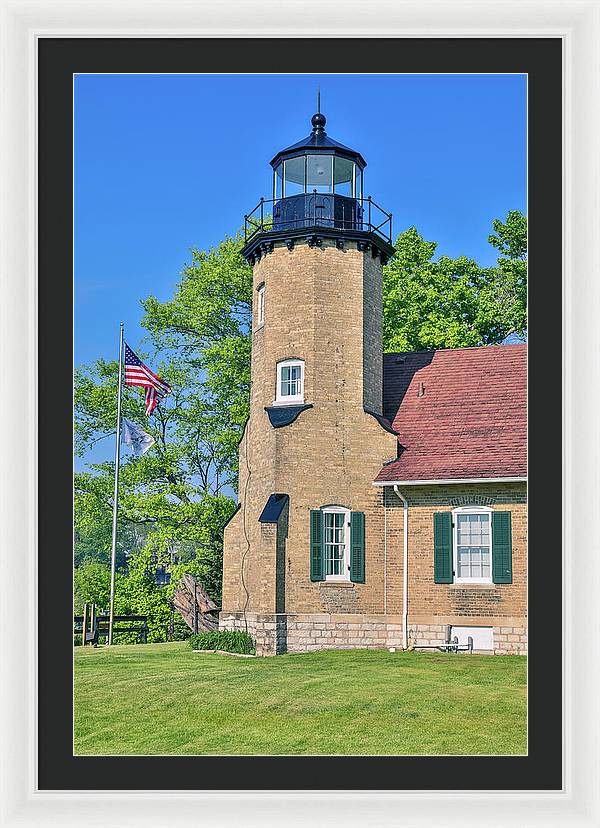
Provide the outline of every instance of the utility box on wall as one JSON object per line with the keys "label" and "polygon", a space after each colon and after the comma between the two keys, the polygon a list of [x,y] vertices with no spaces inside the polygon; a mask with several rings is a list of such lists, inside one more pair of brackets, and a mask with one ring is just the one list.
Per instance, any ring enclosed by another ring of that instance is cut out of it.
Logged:
{"label": "utility box on wall", "polygon": [[493,651],[493,627],[471,626],[451,626],[451,641],[456,635],[459,645],[467,645],[469,636],[473,638],[473,650],[488,651]]}

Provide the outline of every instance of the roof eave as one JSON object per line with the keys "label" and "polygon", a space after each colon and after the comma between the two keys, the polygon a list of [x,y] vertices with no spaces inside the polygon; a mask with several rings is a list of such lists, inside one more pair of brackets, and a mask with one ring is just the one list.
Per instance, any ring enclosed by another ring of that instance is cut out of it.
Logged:
{"label": "roof eave", "polygon": [[527,477],[489,477],[485,478],[452,478],[421,480],[407,480],[373,481],[372,485],[377,486],[393,486],[438,485],[461,484],[494,483],[506,483],[527,482]]}
{"label": "roof eave", "polygon": [[304,154],[333,155],[339,156],[356,162],[363,171],[368,164],[361,154],[349,148],[324,145],[308,145],[295,146],[280,151],[273,157],[269,163],[274,168],[280,160],[284,160]]}

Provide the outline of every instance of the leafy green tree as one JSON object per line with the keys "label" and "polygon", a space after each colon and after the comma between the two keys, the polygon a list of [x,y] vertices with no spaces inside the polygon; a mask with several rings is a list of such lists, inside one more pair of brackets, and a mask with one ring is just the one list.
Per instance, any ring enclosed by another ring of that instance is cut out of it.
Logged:
{"label": "leafy green tree", "polygon": [[152,296],[143,301],[145,316],[142,323],[149,332],[154,346],[163,352],[176,353],[181,364],[197,377],[196,391],[211,438],[225,463],[227,484],[235,486],[237,481],[238,444],[248,413],[250,385],[252,270],[240,254],[244,237],[239,233],[233,237],[226,237],[218,246],[207,251],[192,250],[192,260],[183,269],[182,276],[170,301],[162,303]]}
{"label": "leafy green tree", "polygon": [[525,216],[518,210],[509,211],[504,222],[499,219],[494,219],[492,223],[494,232],[488,238],[489,243],[498,249],[504,258],[511,260],[526,261],[527,255],[527,222]]}
{"label": "leafy green tree", "polygon": [[[124,566],[126,556],[132,556],[143,550],[151,552],[154,567],[178,561],[180,570],[194,571],[215,597],[219,598],[222,551],[222,528],[234,507],[233,498],[224,489],[231,477],[222,443],[211,433],[213,413],[207,412],[193,372],[173,362],[158,369],[175,390],[158,407],[148,421],[143,410],[143,395],[139,389],[123,388],[123,413],[154,436],[157,443],[139,459],[124,449],[121,462],[118,536],[120,568]],[[75,476],[76,529],[76,555],[80,560],[86,555],[81,547],[81,538],[89,547],[90,535],[99,549],[95,559],[108,564],[110,559],[114,474],[114,462],[105,462],[92,465]],[[102,435],[110,434],[110,423],[116,420],[116,378],[119,366],[115,363],[79,369],[76,373],[75,401],[77,425],[83,424],[77,438],[78,451],[82,454]]]}
{"label": "leafy green tree", "polygon": [[76,614],[82,614],[84,603],[95,603],[100,610],[108,610],[110,598],[110,569],[106,565],[89,559],[75,569],[74,582],[74,589],[75,593],[74,608]]}
{"label": "leafy green tree", "polygon": [[493,221],[494,234],[488,239],[501,253],[496,267],[482,267],[467,257],[451,258],[444,255],[434,260],[437,243],[425,240],[414,227],[400,234],[395,244],[396,252],[384,269],[383,295],[384,299],[384,350],[389,351],[404,351],[475,346],[500,343],[512,334],[521,338],[525,336],[527,324],[527,229],[525,217],[519,211],[510,211],[505,222]]}
{"label": "leafy green tree", "polygon": [[[142,425],[157,440],[154,446],[139,459],[123,451],[120,478],[118,563],[123,572],[127,555],[138,562],[140,554],[151,556],[144,564],[144,572],[167,563],[172,575],[171,587],[163,591],[166,602],[183,572],[194,573],[217,602],[220,598],[223,526],[235,507],[231,491],[237,480],[237,446],[248,411],[251,292],[251,270],[241,256],[241,238],[238,234],[206,253],[194,250],[171,302],[159,303],[153,296],[144,301],[145,321],[154,350],[149,359],[174,390],[146,419],[142,391],[124,386],[122,397],[123,415]],[[110,559],[114,464],[109,462],[94,464],[75,476],[76,522],[76,563],[90,557],[108,564]],[[75,374],[76,451],[82,457],[97,441],[115,433],[118,363],[98,360],[93,366],[81,366]],[[142,595],[152,579],[138,577],[136,589],[127,594],[136,596],[137,613],[142,613]],[[156,363],[159,350],[164,361]]]}

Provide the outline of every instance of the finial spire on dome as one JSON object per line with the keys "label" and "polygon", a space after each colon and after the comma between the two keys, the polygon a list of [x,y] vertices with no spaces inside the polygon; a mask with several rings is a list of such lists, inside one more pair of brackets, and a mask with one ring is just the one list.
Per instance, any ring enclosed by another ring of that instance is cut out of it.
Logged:
{"label": "finial spire on dome", "polygon": [[320,113],[320,100],[319,102],[319,111],[312,116],[311,122],[313,127],[312,132],[313,135],[324,135],[325,131],[326,117]]}
{"label": "finial spire on dome", "polygon": [[312,117],[311,122],[313,127],[312,134],[315,135],[322,135],[326,133],[324,129],[326,122],[326,118],[321,112],[320,86],[317,87],[317,113]]}

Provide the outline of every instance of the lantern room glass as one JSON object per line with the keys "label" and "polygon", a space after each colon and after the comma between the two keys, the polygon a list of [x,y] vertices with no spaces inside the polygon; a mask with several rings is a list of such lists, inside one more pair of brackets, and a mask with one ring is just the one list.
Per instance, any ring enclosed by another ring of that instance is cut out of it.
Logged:
{"label": "lantern room glass", "polygon": [[356,163],[343,157],[323,154],[293,156],[280,163],[274,168],[273,187],[273,196],[275,200],[312,192],[327,194],[333,193],[350,198],[362,199],[362,170]]}
{"label": "lantern room glass", "polygon": [[277,165],[274,171],[274,199],[279,200],[283,195],[283,164],[281,163]]}
{"label": "lantern room glass", "polygon": [[347,159],[339,157],[334,157],[334,193],[350,197],[354,197],[354,190],[355,164],[351,161]]}
{"label": "lantern room glass", "polygon": [[305,155],[288,159],[284,163],[284,186],[283,193],[284,197],[305,193]]}
{"label": "lantern room glass", "polygon": [[323,155],[307,155],[307,192],[330,193],[333,191],[333,156]]}

